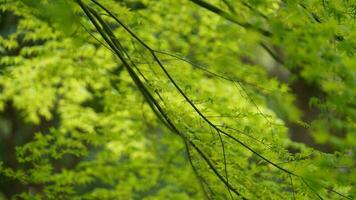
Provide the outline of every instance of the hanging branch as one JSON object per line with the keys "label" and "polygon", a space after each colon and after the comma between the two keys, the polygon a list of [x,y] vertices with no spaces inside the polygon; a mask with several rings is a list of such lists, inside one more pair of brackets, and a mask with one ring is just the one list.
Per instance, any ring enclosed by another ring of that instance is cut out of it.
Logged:
{"label": "hanging branch", "polygon": [[151,48],[145,43],[127,27],[115,16],[106,8],[99,3],[95,0],[91,0],[108,13],[114,19],[133,37],[150,52],[153,58],[157,63],[167,77],[170,81],[175,87],[182,96],[190,105],[201,118],[209,125],[218,132],[219,132],[225,135],[241,145],[250,151],[255,154],[263,160],[274,166],[279,169],[289,174],[293,173],[279,166],[273,162],[263,156],[247,145],[241,141],[230,134],[224,131],[219,128],[208,119],[196,106],[192,101],[183,91],[170,74],[163,65],[159,58],[157,56],[154,50]]}
{"label": "hanging branch", "polygon": [[[161,106],[155,99],[137,75],[130,64],[126,60],[123,55],[119,47],[115,37],[111,30],[105,22],[101,19],[100,15],[96,13],[96,11],[87,6],[80,0],[76,0],[89,19],[106,42],[119,58],[129,73],[134,82],[141,92],[151,108],[162,122],[173,132],[180,136],[188,144],[195,149],[198,154],[202,157],[205,162],[213,172],[228,189],[232,191],[235,195],[239,196],[243,199],[248,199],[240,194],[218,171],[207,156],[205,154],[197,145],[186,136],[182,133],[179,130],[174,124],[165,112]],[[98,4],[95,0],[93,2]],[[124,23],[120,25],[125,26]],[[135,38],[139,40],[136,36]],[[149,47],[146,45],[147,49]]]}
{"label": "hanging branch", "polygon": [[234,16],[229,14],[229,13],[203,0],[189,0],[191,1],[199,6],[204,8],[224,18],[229,21],[242,27],[248,29],[254,30],[261,33],[263,35],[269,37],[271,36],[271,32],[270,32],[259,27],[256,27],[252,24],[246,22],[240,21]]}
{"label": "hanging branch", "polygon": [[[226,168],[226,159],[224,164],[225,168],[226,177],[222,176],[212,163],[208,157],[195,143],[179,130],[167,114],[160,104],[154,97],[141,80],[134,70],[134,66],[128,62],[126,60],[124,55],[128,56],[127,52],[123,52],[124,50],[118,42],[110,28],[95,10],[87,6],[80,0],[76,0],[89,19],[106,42],[119,58],[127,70],[130,76],[150,106],[157,116],[170,130],[178,135],[190,146],[195,150],[224,185],[235,194],[243,199],[248,199],[241,194],[229,183]],[[198,115],[204,121],[219,134],[225,135],[227,137],[240,145],[264,161],[290,176],[294,176],[300,178],[310,190],[314,193],[321,199],[323,198],[311,188],[304,179],[304,178],[287,169],[282,167],[261,154],[246,144],[229,133],[221,129],[207,118],[197,107],[193,102],[183,91],[164,66],[156,54],[156,52],[144,42],[123,23],[105,7],[95,0],[90,0],[102,9],[119,24],[139,43],[147,50],[163,72],[179,93],[193,109]],[[191,0],[194,2],[199,4],[216,13],[225,14],[219,10],[209,6],[210,5],[200,0]],[[352,199],[337,192],[333,192],[347,199]]]}
{"label": "hanging branch", "polygon": [[[254,30],[260,33],[264,36],[268,38],[272,37],[273,33],[269,31],[255,26],[249,23],[245,22],[238,21],[235,16],[231,15],[217,7],[202,0],[189,0],[191,1],[197,5],[210,11],[222,17],[227,20],[244,28],[248,30],[249,29]],[[284,66],[284,62],[282,58],[281,58],[267,46],[267,44],[260,42],[259,44],[276,62]],[[242,4],[246,6],[251,10],[257,12],[262,18],[267,19],[267,16],[263,15],[263,14],[258,12],[246,3]],[[233,13],[236,14],[236,12]]]}

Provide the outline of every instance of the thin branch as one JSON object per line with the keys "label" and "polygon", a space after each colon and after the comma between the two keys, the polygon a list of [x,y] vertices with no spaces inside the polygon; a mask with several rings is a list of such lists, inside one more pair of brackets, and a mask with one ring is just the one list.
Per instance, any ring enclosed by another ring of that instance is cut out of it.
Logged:
{"label": "thin branch", "polygon": [[263,35],[269,37],[271,36],[271,32],[255,26],[249,23],[240,21],[234,16],[231,15],[225,11],[203,0],[189,0],[199,6],[208,10],[224,18],[229,21],[242,27],[246,29],[249,29],[254,30],[261,33]]}
{"label": "thin branch", "polygon": [[244,80],[233,77],[229,77],[219,74],[208,69],[209,68],[208,66],[204,66],[200,64],[194,62],[188,59],[175,54],[159,50],[154,50],[154,52],[172,57],[187,63],[193,66],[193,67],[203,71],[211,75],[227,81],[234,82],[242,83],[256,88],[270,93],[273,92],[272,90],[258,86],[258,85],[248,82]]}
{"label": "thin branch", "polygon": [[[136,74],[124,57],[114,41],[116,38],[110,29],[97,13],[92,9],[81,2],[81,0],[76,0],[82,9],[110,47],[114,50],[116,54],[120,59],[128,71],[131,77],[149,104],[152,109],[167,127],[180,136],[191,146],[196,150],[199,155],[203,158],[205,162],[214,173],[224,184],[226,186],[237,195],[244,199],[246,199],[221,175],[201,149],[185,135],[179,131],[179,130],[171,120],[161,106],[155,99]],[[288,174],[301,178],[304,183],[314,192],[315,192],[304,180],[302,177],[282,167],[268,159],[240,140],[230,134],[219,128],[206,117],[196,106],[193,102],[183,91],[170,74],[163,65],[153,49],[146,44],[115,16],[110,11],[95,0],[91,0],[97,5],[107,12],[112,17],[134,38],[151,53],[153,58],[170,81],[183,97],[203,120],[211,127],[239,144],[266,162],[280,170]],[[191,0],[193,1],[202,2],[199,0]],[[320,197],[320,194],[315,193]]]}
{"label": "thin branch", "polygon": [[209,190],[209,191],[214,197],[214,193],[213,191],[210,187],[206,182],[203,177],[199,175],[198,171],[195,166],[192,160],[192,156],[190,152],[188,143],[185,141],[184,140],[185,147],[187,154],[188,159],[192,168],[194,173],[198,179],[201,187],[203,190],[207,199],[211,200],[210,196],[209,195],[205,189],[204,184],[206,185]]}
{"label": "thin branch", "polygon": [[[125,59],[118,48],[113,41],[115,38],[111,30],[96,12],[92,9],[84,4],[81,0],[77,0],[77,2],[93,24],[104,39],[115,52],[120,59],[123,63],[128,71],[131,77],[140,90],[152,109],[167,127],[180,136],[192,146],[204,160],[208,165],[213,172],[226,186],[238,196],[239,196],[243,199],[247,199],[240,194],[233,186],[229,184],[213,165],[209,159],[199,147],[195,145],[192,141],[179,131],[159,104],[153,97],[141,81],[137,76],[129,64]],[[93,0],[94,3],[101,6],[102,5]],[[105,7],[101,7],[107,11]],[[138,36],[135,38],[139,40]]]}

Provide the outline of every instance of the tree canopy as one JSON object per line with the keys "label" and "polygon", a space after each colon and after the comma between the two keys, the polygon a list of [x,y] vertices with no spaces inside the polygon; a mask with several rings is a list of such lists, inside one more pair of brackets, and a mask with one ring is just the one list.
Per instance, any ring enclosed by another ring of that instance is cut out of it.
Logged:
{"label": "tree canopy", "polygon": [[0,199],[179,199],[352,199],[356,197],[356,27],[356,2],[344,0],[113,0],[0,0]]}

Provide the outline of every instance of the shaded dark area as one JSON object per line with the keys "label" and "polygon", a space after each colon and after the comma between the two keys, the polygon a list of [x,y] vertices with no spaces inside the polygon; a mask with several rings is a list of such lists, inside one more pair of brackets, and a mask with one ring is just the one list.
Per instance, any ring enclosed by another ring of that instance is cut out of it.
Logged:
{"label": "shaded dark area", "polygon": [[[320,110],[310,105],[310,100],[315,97],[320,98],[324,98],[325,94],[315,85],[309,84],[304,80],[299,77],[289,85],[296,96],[296,104],[302,112],[302,121],[309,124],[319,116]],[[328,144],[320,145],[322,144],[317,144],[314,140],[311,135],[310,129],[300,125],[292,122],[288,122],[289,132],[290,130],[291,139],[298,142],[304,143],[321,151],[326,152],[332,153],[334,150],[332,146]]]}
{"label": "shaded dark area", "polygon": [[[5,167],[9,167],[15,170],[20,169],[25,169],[30,166],[26,164],[19,163],[16,158],[16,146],[21,146],[32,140],[35,133],[40,132],[45,134],[49,132],[49,128],[57,126],[59,123],[58,117],[54,117],[52,120],[48,121],[42,118],[40,123],[37,125],[30,124],[23,121],[23,117],[20,111],[15,109],[10,102],[6,106],[5,110],[0,115],[0,159],[4,164]],[[14,194],[18,193],[29,187],[17,181],[11,180],[1,175],[0,182],[0,187],[3,191],[6,196],[10,197]]]}
{"label": "shaded dark area", "polygon": [[16,25],[19,19],[11,12],[6,11],[4,12],[0,12],[0,35],[4,37],[6,37],[15,32],[16,30]]}

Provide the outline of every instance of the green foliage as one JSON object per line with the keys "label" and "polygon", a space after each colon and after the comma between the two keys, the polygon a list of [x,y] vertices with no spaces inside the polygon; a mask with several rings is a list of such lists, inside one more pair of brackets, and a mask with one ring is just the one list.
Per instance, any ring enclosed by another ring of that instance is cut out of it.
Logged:
{"label": "green foliage", "polygon": [[354,54],[356,45],[354,24],[356,4],[349,1],[313,1],[267,0],[241,1],[224,0],[158,1],[119,1],[109,0],[100,2],[103,7],[95,1],[15,1],[0,0],[1,16],[12,16],[15,22],[8,26],[0,24],[11,33],[0,32],[0,147],[0,198],[31,199],[280,199],[352,199],[356,196],[355,181],[356,61]]}

